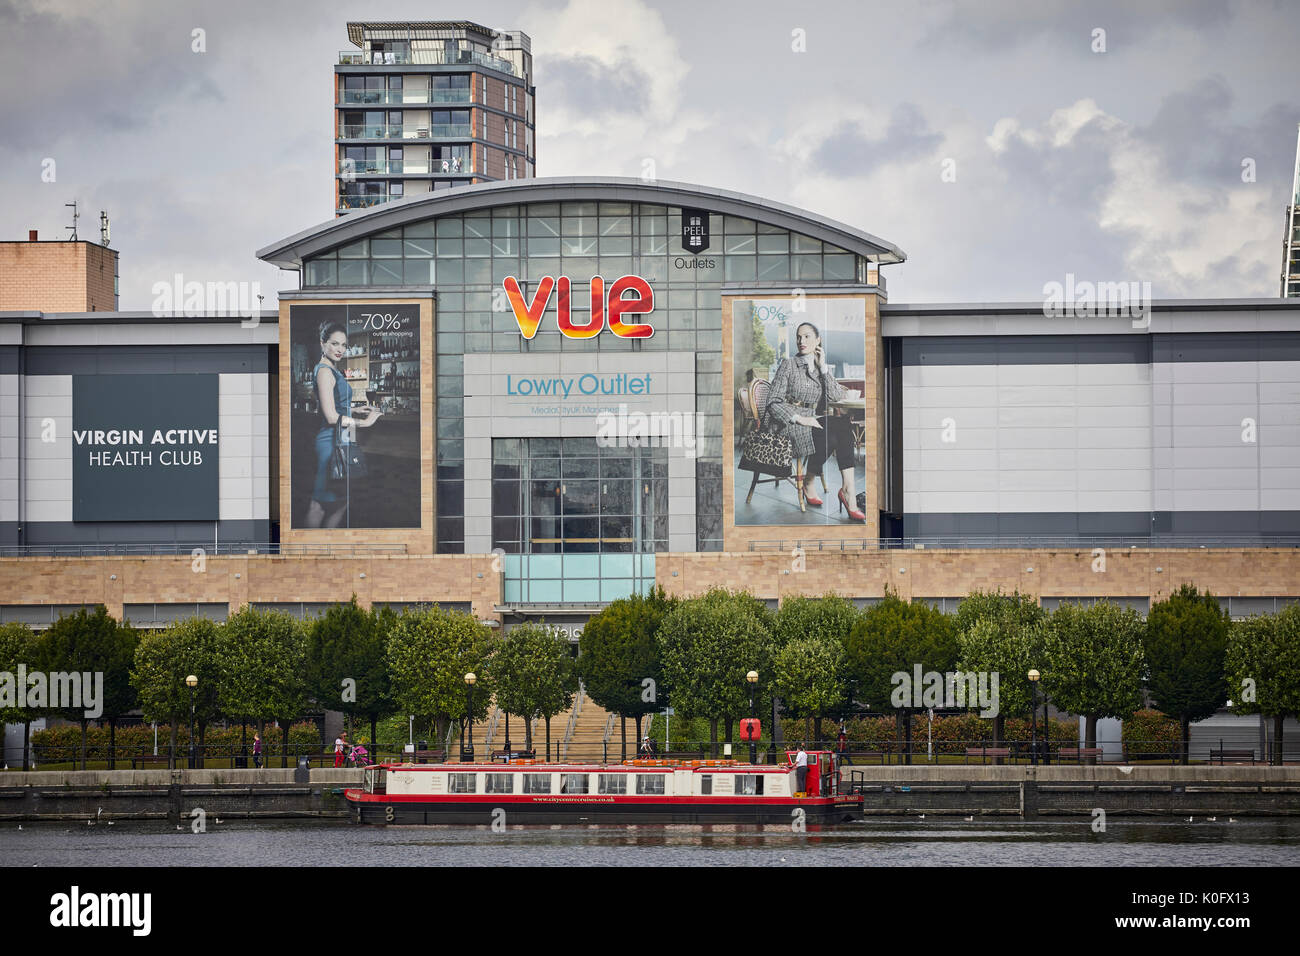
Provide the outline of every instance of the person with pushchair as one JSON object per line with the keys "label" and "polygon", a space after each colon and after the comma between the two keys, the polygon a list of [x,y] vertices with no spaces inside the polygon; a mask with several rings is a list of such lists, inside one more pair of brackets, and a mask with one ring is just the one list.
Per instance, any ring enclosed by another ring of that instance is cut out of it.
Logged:
{"label": "person with pushchair", "polygon": [[349,750],[347,761],[348,767],[360,768],[364,768],[372,765],[373,763],[364,744],[364,740],[359,742]]}

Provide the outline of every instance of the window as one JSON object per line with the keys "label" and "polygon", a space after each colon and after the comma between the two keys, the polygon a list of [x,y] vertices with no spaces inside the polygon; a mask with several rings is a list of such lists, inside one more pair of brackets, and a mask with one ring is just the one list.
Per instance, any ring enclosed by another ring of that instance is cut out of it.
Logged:
{"label": "window", "polygon": [[588,793],[588,775],[581,773],[567,773],[562,775],[562,780],[560,793],[565,794],[584,794]]}
{"label": "window", "polygon": [[666,774],[637,774],[636,793],[646,795],[663,795],[666,791]]}
{"label": "window", "polygon": [[712,785],[713,783],[713,775],[701,775],[701,787],[700,791],[701,795],[711,795],[713,791]]}
{"label": "window", "polygon": [[523,774],[523,794],[550,794],[552,790],[552,776],[548,774]]}
{"label": "window", "polygon": [[735,794],[740,795],[762,795],[764,776],[757,774],[737,774],[735,778]]}
{"label": "window", "polygon": [[627,794],[627,774],[621,773],[617,774],[598,774],[598,794]]}
{"label": "window", "polygon": [[485,778],[485,793],[498,793],[509,794],[514,792],[514,775],[510,773],[486,773]]}
{"label": "window", "polygon": [[472,773],[448,773],[448,793],[476,793],[476,774]]}

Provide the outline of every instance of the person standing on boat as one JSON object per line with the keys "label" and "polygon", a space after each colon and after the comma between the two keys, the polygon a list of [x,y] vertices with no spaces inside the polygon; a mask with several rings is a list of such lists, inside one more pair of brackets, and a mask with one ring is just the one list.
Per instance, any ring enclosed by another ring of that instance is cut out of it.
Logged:
{"label": "person standing on boat", "polygon": [[808,770],[808,755],[804,745],[801,741],[795,760],[796,776],[796,795],[803,796],[806,792],[806,781]]}

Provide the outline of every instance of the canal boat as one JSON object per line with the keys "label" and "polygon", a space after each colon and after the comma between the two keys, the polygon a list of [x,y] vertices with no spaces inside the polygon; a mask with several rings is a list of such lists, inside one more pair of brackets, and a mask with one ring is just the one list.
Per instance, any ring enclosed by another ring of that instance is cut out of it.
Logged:
{"label": "canal boat", "polygon": [[796,792],[795,751],[789,751],[783,764],[765,765],[723,760],[638,759],[617,764],[554,764],[523,761],[508,763],[381,764],[365,769],[362,787],[344,790],[354,821],[366,824],[492,824],[504,819],[509,824],[824,824],[858,818],[862,795],[841,792],[834,754],[809,750],[805,792]]}

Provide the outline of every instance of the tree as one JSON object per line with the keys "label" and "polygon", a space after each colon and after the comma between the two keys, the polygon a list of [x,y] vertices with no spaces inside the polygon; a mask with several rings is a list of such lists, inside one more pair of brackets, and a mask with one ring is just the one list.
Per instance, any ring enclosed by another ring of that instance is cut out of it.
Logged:
{"label": "tree", "polygon": [[1158,709],[1181,722],[1181,762],[1187,765],[1191,722],[1211,716],[1224,704],[1228,696],[1224,678],[1226,649],[1231,622],[1228,613],[1208,591],[1201,593],[1192,584],[1184,584],[1167,599],[1152,606],[1147,620],[1144,647],[1148,669],[1147,684],[1153,702]]}
{"label": "tree", "polygon": [[1273,749],[1269,756],[1270,764],[1281,767],[1283,760],[1283,729],[1286,716],[1300,716],[1300,605],[1293,604],[1274,614],[1256,616],[1234,623],[1230,629],[1226,652],[1227,691],[1233,695],[1235,712],[1257,713],[1274,720]]}
{"label": "tree", "polygon": [[713,756],[718,754],[718,720],[727,719],[729,740],[731,721],[748,710],[748,671],[769,672],[771,655],[770,617],[764,605],[748,594],[715,589],[700,597],[679,602],[664,618],[657,635],[665,681],[674,707],[685,715],[708,718]]}
{"label": "tree", "polygon": [[954,669],[958,653],[954,619],[922,602],[904,603],[895,592],[887,592],[881,602],[864,610],[845,644],[847,671],[855,682],[859,701],[882,713],[893,708],[906,762],[911,763],[911,714],[920,709],[912,703],[910,694],[904,706],[894,707],[894,689],[901,686],[897,675],[904,674],[910,682],[918,665],[923,673],[931,672],[946,673]]}
{"label": "tree", "polygon": [[823,717],[840,709],[846,700],[845,663],[844,646],[841,639],[817,634],[793,639],[775,652],[772,663],[774,689],[795,716],[801,716],[814,721],[812,740],[822,740],[821,721]]}
{"label": "tree", "polygon": [[1086,608],[1066,602],[1050,615],[1043,646],[1041,671],[1044,690],[1060,709],[1085,716],[1085,747],[1096,747],[1096,724],[1099,717],[1127,718],[1142,705],[1141,682],[1145,666],[1142,644],[1145,626],[1135,611],[1102,600]]}
{"label": "tree", "polygon": [[223,675],[219,657],[221,643],[218,625],[210,619],[194,617],[175,622],[163,630],[143,633],[136,650],[131,682],[138,694],[141,708],[146,719],[157,722],[167,721],[170,726],[170,752],[174,766],[178,722],[188,720],[191,712],[191,692],[185,682],[188,675],[195,675],[199,681],[193,693],[194,716],[197,723],[204,726],[218,715],[218,692]]}
{"label": "tree", "polygon": [[282,612],[258,610],[246,604],[221,627],[219,636],[221,671],[219,703],[225,713],[245,721],[256,720],[260,731],[265,720],[279,720],[282,737],[281,766],[287,765],[290,725],[307,709],[306,676],[307,645],[304,624]]}
{"label": "tree", "polygon": [[1033,704],[1031,690],[1024,677],[1030,669],[1039,666],[1047,613],[1033,597],[1015,592],[1003,595],[1000,590],[989,592],[973,591],[959,606],[955,617],[959,652],[958,667],[961,672],[999,674],[998,714],[993,718],[993,746],[1000,746],[1003,736],[1005,714],[1017,715],[1028,713]]}
{"label": "tree", "polygon": [[389,607],[365,611],[358,606],[354,595],[349,603],[332,607],[310,625],[308,630],[307,683],[309,692],[320,707],[340,710],[350,718],[369,719],[371,742],[377,741],[377,722],[396,713],[386,652],[387,636],[396,624],[398,615]]}
{"label": "tree", "polygon": [[412,715],[426,724],[432,722],[438,739],[443,739],[452,720],[465,720],[467,708],[467,688],[464,678],[468,672],[476,673],[473,719],[478,720],[485,718],[493,689],[488,661],[496,643],[490,629],[469,614],[446,611],[436,606],[430,609],[405,610],[395,621],[389,635],[386,654],[397,712]]}
{"label": "tree", "polygon": [[[635,719],[636,739],[640,741],[642,717],[667,706],[659,649],[656,639],[663,618],[678,603],[657,586],[644,596],[637,594],[612,602],[587,622],[579,638],[578,672],[588,696],[607,711]],[[624,731],[622,755],[626,758],[626,739]]]}
{"label": "tree", "polygon": [[[860,616],[860,612],[852,603],[837,595],[829,593],[820,597],[793,597],[784,599],[773,619],[773,641],[775,648],[781,649],[802,638],[816,638],[833,640],[841,649]],[[834,712],[851,698],[848,680],[841,665],[839,680],[841,685],[838,704],[818,710],[794,710],[815,720],[814,738],[821,739],[821,717]],[[778,681],[777,696],[788,703],[785,693],[780,690]]]}
{"label": "tree", "polygon": [[18,706],[20,698],[26,699],[26,675],[41,668],[36,636],[26,624],[14,622],[0,625],[0,674],[12,675],[12,684],[0,683],[0,706],[5,716],[5,722],[23,723],[23,745],[22,768],[25,772],[30,769],[30,723],[42,716],[39,708],[28,705]]}
{"label": "tree", "polygon": [[[81,767],[85,770],[87,729],[90,720],[104,718],[110,720],[110,735],[114,744],[116,719],[135,707],[136,702],[129,678],[137,638],[130,625],[121,625],[109,615],[104,605],[97,605],[92,613],[83,607],[74,613],[61,616],[38,640],[44,670],[51,675],[57,672],[81,675],[79,682],[82,688],[80,705],[50,709],[61,717],[81,723]],[[97,715],[87,716],[96,684],[101,695]]]}
{"label": "tree", "polygon": [[576,684],[576,676],[566,637],[542,623],[526,622],[513,627],[499,644],[489,666],[496,692],[496,704],[507,713],[519,714],[525,718],[525,749],[532,750],[532,720],[540,716],[547,721],[547,753],[550,747],[549,719],[571,705]]}

